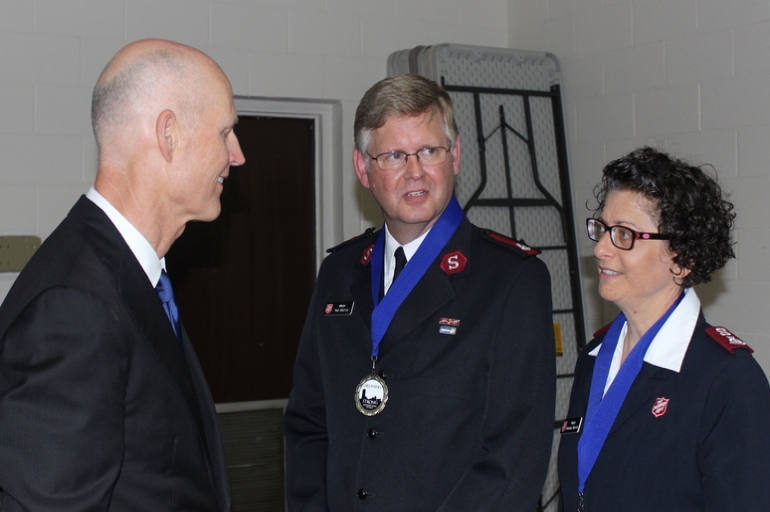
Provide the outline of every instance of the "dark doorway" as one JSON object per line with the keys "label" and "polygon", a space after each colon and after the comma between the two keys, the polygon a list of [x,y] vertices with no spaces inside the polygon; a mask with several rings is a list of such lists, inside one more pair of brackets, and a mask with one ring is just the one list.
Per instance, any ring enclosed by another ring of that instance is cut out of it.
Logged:
{"label": "dark doorway", "polygon": [[222,212],[216,221],[209,223],[190,223],[167,255],[167,267],[174,286],[183,323],[189,334],[208,380],[216,403],[257,401],[287,398],[291,387],[293,363],[315,276],[315,122],[311,119],[252,116],[241,116],[235,129],[246,159],[245,166],[231,168],[221,198]]}

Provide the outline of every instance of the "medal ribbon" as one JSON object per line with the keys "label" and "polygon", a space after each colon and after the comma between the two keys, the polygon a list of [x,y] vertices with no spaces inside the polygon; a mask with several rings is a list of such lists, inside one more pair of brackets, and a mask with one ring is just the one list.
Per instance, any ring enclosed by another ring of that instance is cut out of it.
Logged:
{"label": "medal ribbon", "polygon": [[412,258],[404,268],[399,277],[391,286],[379,304],[379,292],[382,285],[384,236],[385,229],[381,230],[372,252],[371,261],[371,271],[372,293],[374,308],[371,318],[372,357],[377,358],[380,343],[392,320],[397,310],[422,277],[453,235],[464,217],[464,213],[453,194],[445,210],[436,222]]}
{"label": "medal ribbon", "polygon": [[645,355],[653,339],[684,297],[684,292],[658,321],[645,333],[626,359],[603,398],[604,390],[615,350],[626,319],[622,311],[616,318],[605,336],[595,363],[592,378],[588,405],[583,433],[578,443],[578,492],[582,494],[588,477],[631,386],[641,369]]}

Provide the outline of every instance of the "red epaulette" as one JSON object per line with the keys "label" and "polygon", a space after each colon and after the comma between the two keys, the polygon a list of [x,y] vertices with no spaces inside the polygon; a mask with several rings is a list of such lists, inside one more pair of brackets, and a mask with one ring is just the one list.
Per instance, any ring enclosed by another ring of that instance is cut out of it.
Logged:
{"label": "red epaulette", "polygon": [[716,342],[730,353],[734,353],[736,349],[748,349],[751,353],[755,352],[742,340],[724,327],[720,326],[713,326],[706,329],[706,333],[713,338]]}
{"label": "red epaulette", "polygon": [[363,233],[347,240],[333,247],[326,250],[327,253],[332,253],[363,238],[371,235],[378,229],[374,227],[370,227]]}
{"label": "red epaulette", "polygon": [[518,241],[501,234],[488,229],[481,229],[481,232],[484,237],[498,244],[506,247],[518,249],[529,256],[534,256],[540,254],[540,251],[527,245],[522,241]]}
{"label": "red epaulette", "polygon": [[612,324],[612,321],[601,328],[593,334],[593,338],[603,335],[608,331]]}

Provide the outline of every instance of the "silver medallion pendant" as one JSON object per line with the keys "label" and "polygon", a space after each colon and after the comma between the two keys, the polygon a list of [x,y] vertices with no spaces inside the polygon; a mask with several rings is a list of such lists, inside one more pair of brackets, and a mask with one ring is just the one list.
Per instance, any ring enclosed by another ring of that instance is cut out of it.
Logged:
{"label": "silver medallion pendant", "polygon": [[356,408],[363,414],[367,416],[372,416],[378,414],[384,409],[388,399],[388,389],[384,380],[376,374],[372,373],[361,380],[356,389],[355,396],[355,400]]}

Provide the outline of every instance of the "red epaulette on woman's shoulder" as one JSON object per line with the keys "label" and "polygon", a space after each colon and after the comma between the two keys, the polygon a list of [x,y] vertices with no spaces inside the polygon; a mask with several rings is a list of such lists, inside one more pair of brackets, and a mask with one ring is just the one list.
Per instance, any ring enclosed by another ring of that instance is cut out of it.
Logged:
{"label": "red epaulette on woman's shoulder", "polygon": [[612,322],[609,323],[602,327],[593,334],[593,338],[595,338],[603,335],[608,331],[612,324]]}
{"label": "red epaulette on woman's shoulder", "polygon": [[706,333],[716,341],[721,346],[730,353],[735,353],[735,349],[746,349],[753,353],[754,351],[742,340],[724,327],[720,326],[713,326],[706,329]]}

